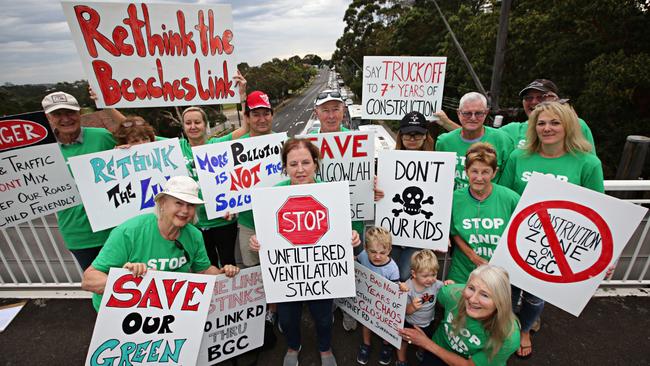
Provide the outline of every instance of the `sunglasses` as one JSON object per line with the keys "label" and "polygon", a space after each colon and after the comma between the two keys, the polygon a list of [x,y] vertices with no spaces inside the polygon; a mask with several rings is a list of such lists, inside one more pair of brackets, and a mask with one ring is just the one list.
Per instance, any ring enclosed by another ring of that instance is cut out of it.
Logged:
{"label": "sunglasses", "polygon": [[179,249],[183,251],[183,253],[184,257],[189,264],[190,261],[190,257],[187,251],[182,244],[178,240],[174,240],[174,245]]}
{"label": "sunglasses", "polygon": [[404,140],[413,140],[418,141],[422,140],[427,136],[424,134],[405,134],[400,137]]}
{"label": "sunglasses", "polygon": [[138,120],[131,120],[122,122],[121,126],[125,128],[129,128],[135,125],[138,126],[142,126],[146,124],[144,123],[147,123],[142,120],[136,119]]}
{"label": "sunglasses", "polygon": [[547,93],[540,96],[537,96],[527,95],[523,97],[523,100],[527,102],[531,102],[537,100],[542,101],[540,102],[551,101],[556,101],[560,98],[554,93]]}
{"label": "sunglasses", "polygon": [[330,96],[334,98],[341,98],[342,96],[340,92],[336,91],[332,91],[328,92],[322,92],[318,94],[317,99],[318,100],[324,99]]}

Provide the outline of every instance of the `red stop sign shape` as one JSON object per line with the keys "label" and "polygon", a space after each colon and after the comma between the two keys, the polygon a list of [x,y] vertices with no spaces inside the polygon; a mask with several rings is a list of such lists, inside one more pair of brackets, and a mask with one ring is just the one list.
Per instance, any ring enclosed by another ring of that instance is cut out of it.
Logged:
{"label": "red stop sign shape", "polygon": [[287,199],[277,212],[278,231],[280,235],[294,245],[312,245],[317,243],[329,229],[329,216],[328,209],[312,196],[294,196]]}

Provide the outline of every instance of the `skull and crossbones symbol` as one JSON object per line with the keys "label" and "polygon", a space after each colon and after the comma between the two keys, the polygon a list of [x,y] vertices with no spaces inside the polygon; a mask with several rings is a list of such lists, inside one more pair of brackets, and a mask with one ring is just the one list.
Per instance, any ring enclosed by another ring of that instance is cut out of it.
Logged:
{"label": "skull and crossbones symbol", "polygon": [[393,202],[402,204],[402,209],[393,209],[392,211],[396,218],[403,212],[412,216],[420,214],[424,215],[427,220],[433,215],[433,213],[422,209],[422,204],[434,204],[433,195],[423,200],[424,196],[424,193],[422,189],[416,186],[410,186],[405,189],[401,195],[396,193],[392,200]]}

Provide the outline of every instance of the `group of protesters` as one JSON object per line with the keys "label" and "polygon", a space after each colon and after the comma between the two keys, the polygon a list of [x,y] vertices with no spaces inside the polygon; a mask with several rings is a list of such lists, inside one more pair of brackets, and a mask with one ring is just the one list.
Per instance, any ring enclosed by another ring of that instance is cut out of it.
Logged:
{"label": "group of protesters", "polygon": [[[450,131],[435,138],[431,132],[436,126],[418,112],[407,113],[401,120],[396,142],[398,150],[455,152],[457,156],[450,236],[452,259],[448,277],[444,283],[437,279],[438,265],[435,253],[410,247],[392,246],[390,234],[383,228],[367,227],[364,221],[353,221],[351,243],[359,262],[395,282],[408,294],[407,323],[401,332],[404,342],[398,352],[386,343],[381,347],[380,364],[388,365],[397,353],[396,365],[406,365],[406,347],[414,345],[422,365],[504,365],[513,353],[522,358],[532,356],[531,331],[535,330],[544,306],[543,300],[510,284],[507,272],[488,264],[497,242],[469,240],[470,235],[500,237],[506,226],[463,225],[467,219],[490,219],[508,223],[532,172],[542,173],[603,193],[603,173],[589,129],[567,102],[560,98],[557,86],[549,80],[537,79],[520,91],[528,122],[512,122],[500,129],[484,125],[490,110],[485,96],[475,92],[465,94],[460,100],[457,115],[460,126],[440,110],[436,124]],[[235,76],[244,107],[244,124],[238,129],[220,138],[208,137],[209,123],[205,110],[191,106],[182,113],[183,137],[180,144],[190,176],[171,177],[156,196],[154,213],[134,217],[111,230],[92,232],[83,204],[57,213],[61,235],[84,272],[82,287],[94,293],[93,303],[98,310],[110,267],[123,267],[140,277],[149,269],[235,276],[241,268],[259,265],[258,251],[264,244],[257,241],[252,210],[211,220],[207,218],[192,155],[192,147],[271,134],[274,114],[268,95],[261,91],[247,93],[245,78],[239,74]],[[102,128],[80,127],[80,105],[73,96],[61,91],[46,95],[42,104],[65,158],[117,148],[124,148],[158,139],[151,125],[140,117],[123,115],[115,109],[108,111],[119,124],[114,134]],[[305,304],[314,319],[322,365],[337,365],[331,346],[333,322],[333,299],[268,304],[267,321],[272,324],[277,322],[287,340],[287,349],[283,365],[298,365],[301,342],[301,315]],[[290,138],[285,142],[282,157],[283,170],[288,179],[278,185],[318,184],[319,150],[307,139]],[[318,93],[314,105],[314,112],[321,125],[320,133],[349,131],[342,125],[346,108],[340,92],[328,89]],[[369,329],[363,328],[357,362],[367,364],[371,349]],[[437,330],[432,325],[436,299],[445,310]],[[346,315],[343,326],[347,330],[355,330],[356,322]],[[384,199],[382,190],[375,187],[375,200]]]}

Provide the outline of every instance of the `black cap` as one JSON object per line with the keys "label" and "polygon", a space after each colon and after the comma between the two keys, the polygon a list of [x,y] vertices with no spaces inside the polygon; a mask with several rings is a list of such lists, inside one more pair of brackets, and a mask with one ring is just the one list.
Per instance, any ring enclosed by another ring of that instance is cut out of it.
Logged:
{"label": "black cap", "polygon": [[550,92],[557,94],[559,94],[559,90],[557,86],[551,81],[547,79],[536,79],[525,87],[525,88],[520,91],[519,96],[524,96],[529,89],[537,90],[545,93]]}
{"label": "black cap", "polygon": [[424,115],[416,111],[412,111],[414,112],[410,112],[403,117],[401,121],[399,130],[402,134],[406,134],[414,132],[416,133],[425,134],[427,133],[427,127],[428,123],[425,118]]}

